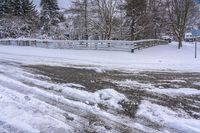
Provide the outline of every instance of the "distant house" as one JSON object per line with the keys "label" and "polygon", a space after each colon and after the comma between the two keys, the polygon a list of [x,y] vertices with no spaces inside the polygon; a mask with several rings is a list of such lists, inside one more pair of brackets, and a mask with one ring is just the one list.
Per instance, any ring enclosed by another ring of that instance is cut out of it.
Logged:
{"label": "distant house", "polygon": [[190,42],[194,41],[195,38],[200,38],[200,30],[198,29],[192,29],[191,31],[186,33],[185,36],[185,38],[184,38],[186,42]]}
{"label": "distant house", "polygon": [[193,36],[191,32],[187,32],[186,34],[185,32],[185,38],[184,39],[186,42],[190,42],[194,40]]}

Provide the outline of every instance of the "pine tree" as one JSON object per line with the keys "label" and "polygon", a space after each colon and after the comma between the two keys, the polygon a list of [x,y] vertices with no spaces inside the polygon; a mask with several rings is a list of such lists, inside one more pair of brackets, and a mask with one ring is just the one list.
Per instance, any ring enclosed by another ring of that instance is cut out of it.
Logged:
{"label": "pine tree", "polygon": [[52,6],[51,7],[53,11],[58,11],[59,9],[59,8],[57,0],[51,0],[51,4]]}
{"label": "pine tree", "polygon": [[0,17],[2,17],[5,13],[5,0],[1,0],[0,3]]}
{"label": "pine tree", "polygon": [[5,2],[4,7],[4,11],[6,15],[13,15],[14,9],[14,2],[11,0],[4,0]]}
{"label": "pine tree", "polygon": [[21,16],[22,14],[22,1],[24,0],[5,0],[6,2],[5,1],[6,13],[8,14],[16,16]]}
{"label": "pine tree", "polygon": [[34,6],[32,1],[28,0],[1,0],[0,3],[0,14],[4,14],[13,16],[28,17],[30,18],[33,17],[37,16],[37,11],[35,10],[35,6]]}
{"label": "pine tree", "polygon": [[35,8],[35,6],[31,0],[31,2],[28,0],[23,0],[22,3],[22,14],[23,16],[32,20],[36,18],[37,18],[38,14]]}
{"label": "pine tree", "polygon": [[52,25],[56,26],[60,21],[59,7],[58,6],[57,0],[41,0],[41,4],[40,5],[42,8],[40,20],[41,20],[41,24],[44,30],[47,31],[49,30],[51,25]]}
{"label": "pine tree", "polygon": [[38,18],[37,10],[36,10],[34,5],[33,5],[32,1],[28,0],[2,0],[5,2],[2,4],[0,4],[0,6],[2,5],[3,7],[0,11],[2,11],[4,14],[2,21],[0,23],[1,27],[3,27],[2,32],[3,33],[7,36],[10,37],[16,37],[25,36],[29,37],[37,30]]}
{"label": "pine tree", "polygon": [[3,15],[9,15],[13,13],[14,6],[12,5],[14,5],[12,1],[13,0],[1,0],[0,3],[0,16]]}
{"label": "pine tree", "polygon": [[124,8],[126,12],[127,22],[130,28],[129,27],[130,31],[129,30],[130,34],[131,37],[130,38],[131,40],[140,39],[139,37],[139,33],[141,33],[144,29],[145,25],[144,20],[147,19],[146,16],[147,0],[125,0],[125,3]]}
{"label": "pine tree", "polygon": [[57,0],[42,0],[40,5],[41,5],[42,8],[41,17],[45,16],[43,17],[49,17],[49,19],[53,19],[55,16],[56,18],[59,13],[59,11],[58,13],[59,9],[58,5]]}

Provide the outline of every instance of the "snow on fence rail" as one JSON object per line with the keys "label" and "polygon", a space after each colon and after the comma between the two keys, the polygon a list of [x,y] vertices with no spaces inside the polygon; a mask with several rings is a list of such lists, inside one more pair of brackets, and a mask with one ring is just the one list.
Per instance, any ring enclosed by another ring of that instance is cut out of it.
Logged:
{"label": "snow on fence rail", "polygon": [[29,46],[46,48],[63,49],[72,49],[91,50],[104,50],[121,51],[134,52],[135,49],[141,49],[158,45],[163,45],[168,44],[168,42],[163,40],[155,39],[144,40],[134,41],[128,41],[110,40],[49,40],[31,39],[1,39],[0,42],[1,45],[8,45],[25,46]]}

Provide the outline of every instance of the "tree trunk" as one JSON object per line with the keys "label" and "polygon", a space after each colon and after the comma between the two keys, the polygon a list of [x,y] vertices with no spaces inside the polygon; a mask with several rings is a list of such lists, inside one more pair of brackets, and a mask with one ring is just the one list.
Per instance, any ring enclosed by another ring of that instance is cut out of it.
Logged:
{"label": "tree trunk", "polygon": [[134,18],[132,18],[131,27],[130,26],[131,30],[131,40],[135,40],[135,34],[134,36],[135,28],[134,30],[135,23]]}
{"label": "tree trunk", "polygon": [[108,40],[110,40],[111,36],[112,26],[111,22],[109,26],[108,36]]}
{"label": "tree trunk", "polygon": [[179,50],[182,46],[182,38],[180,36],[178,39],[179,45],[178,43],[178,48]]}
{"label": "tree trunk", "polygon": [[135,36],[134,32],[135,30],[133,26],[131,26],[131,40],[135,40]]}

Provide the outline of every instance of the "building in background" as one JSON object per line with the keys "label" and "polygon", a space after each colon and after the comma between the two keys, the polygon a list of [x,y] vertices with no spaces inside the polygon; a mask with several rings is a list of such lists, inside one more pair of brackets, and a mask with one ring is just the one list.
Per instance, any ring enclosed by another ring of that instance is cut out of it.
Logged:
{"label": "building in background", "polygon": [[200,29],[192,29],[192,30],[186,33],[185,36],[184,40],[187,42],[192,42],[196,39],[194,38],[200,38]]}

